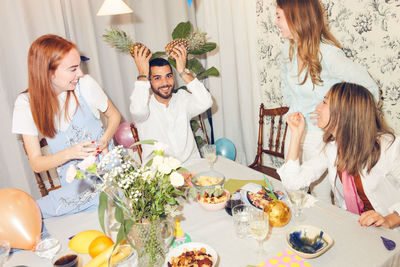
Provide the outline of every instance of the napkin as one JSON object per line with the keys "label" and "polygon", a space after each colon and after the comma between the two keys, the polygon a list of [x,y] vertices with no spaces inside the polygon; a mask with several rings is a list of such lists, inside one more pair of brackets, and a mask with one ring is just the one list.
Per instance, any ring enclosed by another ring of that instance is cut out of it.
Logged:
{"label": "napkin", "polygon": [[256,266],[262,267],[283,266],[293,266],[304,267],[302,266],[310,267],[311,265],[303,260],[303,259],[296,255],[291,251],[287,250],[280,253],[275,256],[260,263]]}
{"label": "napkin", "polygon": [[224,185],[224,188],[228,190],[231,194],[240,189],[244,186],[249,183],[253,183],[258,184],[264,186],[266,186],[266,184],[264,180],[246,180],[234,179],[230,179],[226,181]]}

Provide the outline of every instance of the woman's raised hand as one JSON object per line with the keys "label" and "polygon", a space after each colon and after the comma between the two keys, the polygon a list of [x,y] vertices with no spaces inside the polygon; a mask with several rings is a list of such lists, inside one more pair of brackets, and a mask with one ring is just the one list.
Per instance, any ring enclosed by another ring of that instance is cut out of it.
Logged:
{"label": "woman's raised hand", "polygon": [[84,141],[86,142],[81,142],[69,148],[70,152],[69,152],[71,160],[72,159],[84,159],[91,155],[97,155],[96,149],[96,145],[94,141]]}
{"label": "woman's raised hand", "polygon": [[303,133],[305,129],[305,120],[301,112],[296,112],[294,113],[288,114],[286,120],[288,124],[292,134],[297,134],[301,136]]}

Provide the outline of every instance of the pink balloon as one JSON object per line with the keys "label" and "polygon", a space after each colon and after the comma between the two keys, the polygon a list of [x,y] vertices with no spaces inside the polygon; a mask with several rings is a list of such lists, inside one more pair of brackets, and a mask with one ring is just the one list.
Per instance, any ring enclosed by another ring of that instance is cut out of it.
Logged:
{"label": "pink balloon", "polygon": [[130,122],[124,122],[119,125],[115,134],[115,138],[118,143],[119,144],[126,148],[130,148],[131,145],[135,143],[135,141],[132,134],[130,126]]}
{"label": "pink balloon", "polygon": [[35,250],[36,245],[40,238],[42,223],[42,219],[40,210],[34,199],[30,195],[23,191],[12,188],[6,188],[4,189],[0,189],[0,212],[1,216],[0,225],[0,240],[9,240],[11,248],[17,248]]}

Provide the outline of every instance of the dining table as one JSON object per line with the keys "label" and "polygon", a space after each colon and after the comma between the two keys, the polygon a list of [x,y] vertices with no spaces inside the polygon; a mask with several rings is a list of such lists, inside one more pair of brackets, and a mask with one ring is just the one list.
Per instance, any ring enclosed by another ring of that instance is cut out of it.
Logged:
{"label": "dining table", "polygon": [[[227,213],[225,209],[214,211],[205,210],[195,201],[185,201],[182,207],[182,214],[178,216],[181,227],[191,238],[192,242],[200,242],[211,246],[218,253],[218,261],[216,266],[223,267],[239,267],[256,266],[261,262],[265,261],[290,248],[285,237],[289,230],[298,225],[309,225],[317,227],[330,235],[334,241],[333,246],[317,258],[304,259],[309,265],[325,267],[349,266],[353,267],[362,266],[400,266],[400,231],[388,229],[381,227],[361,227],[358,221],[359,216],[341,209],[332,204],[317,200],[314,204],[304,209],[302,217],[293,217],[288,224],[282,227],[269,227],[269,233],[263,244],[265,252],[262,256],[256,253],[258,243],[255,239],[248,237],[241,239],[236,236],[232,216]],[[59,240],[63,250],[68,249],[68,242],[70,237],[84,230],[100,230],[97,211],[92,211],[45,219],[44,224],[51,236]],[[219,155],[214,165],[214,170],[224,175],[226,179],[255,180],[264,180],[264,174]],[[5,265],[7,267],[23,266],[42,267],[52,266],[51,261],[37,256],[33,251],[21,250],[11,254]],[[200,159],[187,167],[191,172],[196,173],[209,170],[210,166],[205,159]],[[398,245],[391,251],[386,249],[380,237],[391,239]],[[281,182],[275,179],[269,178],[275,190],[283,190]],[[80,254],[80,266],[90,260],[88,255]]]}

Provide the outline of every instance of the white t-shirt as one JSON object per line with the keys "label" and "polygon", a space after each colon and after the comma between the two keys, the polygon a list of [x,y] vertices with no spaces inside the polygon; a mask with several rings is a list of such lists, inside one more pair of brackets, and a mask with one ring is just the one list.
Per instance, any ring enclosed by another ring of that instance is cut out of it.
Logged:
{"label": "white t-shirt", "polygon": [[[106,112],[108,105],[108,98],[97,82],[89,75],[86,75],[79,79],[79,90],[74,90],[79,100],[80,93],[97,119],[100,118],[100,112]],[[38,136],[38,131],[33,119],[30,107],[28,93],[23,93],[18,95],[14,106],[12,126],[12,133],[19,134],[33,135]],[[59,122],[57,115],[55,121],[57,131],[61,130],[63,131],[69,128],[70,122],[65,119],[64,107],[67,93],[63,92],[58,95],[59,104],[60,104],[61,119]],[[68,109],[69,118],[72,119],[76,108],[76,102],[74,97],[70,97],[70,103]]]}

